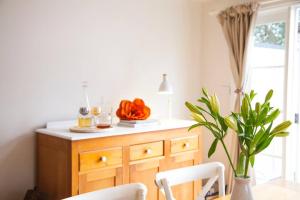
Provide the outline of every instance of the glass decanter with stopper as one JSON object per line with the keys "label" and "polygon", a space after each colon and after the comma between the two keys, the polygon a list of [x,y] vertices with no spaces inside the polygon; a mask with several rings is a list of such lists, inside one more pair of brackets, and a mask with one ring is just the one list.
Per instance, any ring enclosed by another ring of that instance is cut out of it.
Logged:
{"label": "glass decanter with stopper", "polygon": [[91,127],[92,125],[92,117],[90,111],[90,107],[88,95],[87,91],[88,87],[88,83],[85,81],[83,82],[82,83],[82,97],[79,110],[78,121],[78,125],[80,128],[84,128]]}

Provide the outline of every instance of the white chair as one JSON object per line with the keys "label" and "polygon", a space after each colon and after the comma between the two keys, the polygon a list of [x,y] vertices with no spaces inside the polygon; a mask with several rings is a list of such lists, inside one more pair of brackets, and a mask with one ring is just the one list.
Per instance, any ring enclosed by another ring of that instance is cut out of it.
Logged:
{"label": "white chair", "polygon": [[197,200],[204,200],[207,193],[216,181],[218,180],[219,190],[219,197],[225,196],[224,168],[225,170],[224,164],[217,162],[213,162],[211,163],[207,163],[189,167],[181,168],[158,173],[155,180],[156,184],[159,188],[164,194],[167,200],[175,200],[175,199],[172,193],[171,186],[177,185],[197,180],[204,179],[208,179],[206,185],[202,187],[202,192],[198,195]]}
{"label": "white chair", "polygon": [[135,183],[131,184],[128,184],[100,190],[86,193],[64,199],[65,200],[146,200],[147,189],[146,186],[140,183]]}

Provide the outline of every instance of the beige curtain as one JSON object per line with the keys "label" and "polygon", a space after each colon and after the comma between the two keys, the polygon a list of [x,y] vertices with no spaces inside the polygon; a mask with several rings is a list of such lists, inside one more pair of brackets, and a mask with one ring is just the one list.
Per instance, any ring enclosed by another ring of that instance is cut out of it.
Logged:
{"label": "beige curtain", "polygon": [[[235,91],[236,95],[236,99],[234,109],[237,112],[239,112],[241,100],[245,83],[246,73],[247,72],[246,61],[249,39],[250,41],[251,31],[254,26],[257,14],[258,4],[253,2],[254,3],[250,3],[234,6],[229,8],[221,12],[218,16],[219,21],[221,25],[228,45],[230,57],[231,66],[231,70],[233,75],[236,89]],[[232,137],[232,148],[231,155],[234,163],[236,164],[238,158],[239,150],[238,137]],[[234,175],[231,167],[229,173],[228,188],[228,192],[232,192],[233,181]]]}

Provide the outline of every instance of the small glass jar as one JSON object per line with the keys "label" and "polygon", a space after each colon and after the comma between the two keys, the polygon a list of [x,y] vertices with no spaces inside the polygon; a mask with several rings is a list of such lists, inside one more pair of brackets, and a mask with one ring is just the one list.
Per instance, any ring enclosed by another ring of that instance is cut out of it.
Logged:
{"label": "small glass jar", "polygon": [[98,119],[97,129],[98,128],[108,128],[112,127],[112,108],[110,107],[104,107],[102,110],[102,111]]}
{"label": "small glass jar", "polygon": [[101,107],[99,106],[93,106],[91,109],[91,113],[93,120],[93,126],[97,126],[98,123],[99,125],[99,119],[101,112]]}

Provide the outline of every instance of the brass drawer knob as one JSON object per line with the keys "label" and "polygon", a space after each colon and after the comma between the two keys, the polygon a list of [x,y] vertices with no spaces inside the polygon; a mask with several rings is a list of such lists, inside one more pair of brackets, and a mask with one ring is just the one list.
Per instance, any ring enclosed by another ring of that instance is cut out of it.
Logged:
{"label": "brass drawer knob", "polygon": [[102,162],[107,162],[107,157],[105,156],[101,156],[99,160]]}
{"label": "brass drawer knob", "polygon": [[183,144],[184,149],[185,148],[189,148],[190,146],[191,145],[187,142]]}
{"label": "brass drawer knob", "polygon": [[152,149],[149,148],[145,150],[145,153],[149,155],[153,153]]}

